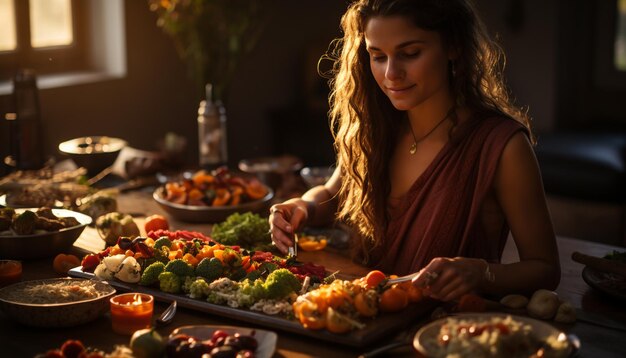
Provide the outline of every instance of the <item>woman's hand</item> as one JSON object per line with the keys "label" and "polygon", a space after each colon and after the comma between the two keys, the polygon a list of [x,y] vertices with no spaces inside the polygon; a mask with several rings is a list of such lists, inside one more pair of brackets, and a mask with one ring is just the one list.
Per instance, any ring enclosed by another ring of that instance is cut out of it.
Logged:
{"label": "woman's hand", "polygon": [[424,287],[424,294],[436,299],[446,302],[458,299],[464,294],[476,291],[486,278],[486,272],[488,272],[488,264],[485,260],[459,257],[453,258],[447,258],[439,257],[434,259],[420,271],[418,275],[412,280],[413,284],[419,287]]}
{"label": "woman's hand", "polygon": [[306,202],[301,199],[295,199],[279,204],[273,205],[270,209],[269,224],[270,222],[270,233],[273,243],[283,254],[287,253],[289,247],[294,246],[294,233],[302,229],[307,221],[308,215]]}

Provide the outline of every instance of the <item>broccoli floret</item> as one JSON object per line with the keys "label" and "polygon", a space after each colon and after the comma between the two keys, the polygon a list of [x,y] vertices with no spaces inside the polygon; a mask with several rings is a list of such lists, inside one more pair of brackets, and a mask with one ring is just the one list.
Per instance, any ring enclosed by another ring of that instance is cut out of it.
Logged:
{"label": "broccoli floret", "polygon": [[182,288],[181,286],[183,292],[188,294],[190,291],[192,283],[194,282],[196,278],[194,277],[188,276],[184,276],[186,277],[181,278],[182,286]]}
{"label": "broccoli floret", "polygon": [[301,287],[301,283],[297,277],[292,272],[287,269],[282,268],[276,270],[269,274],[264,284],[268,297],[278,299],[286,296],[293,292],[297,292]]}
{"label": "broccoli floret", "polygon": [[168,249],[170,248],[172,243],[170,239],[168,237],[164,236],[156,240],[153,246],[154,249],[156,250],[160,250],[162,246],[163,247],[167,247]]}
{"label": "broccoli floret", "polygon": [[280,267],[276,264],[271,262],[264,262],[260,264],[257,270],[261,271],[262,272],[268,273],[268,274],[278,269]]}
{"label": "broccoli floret", "polygon": [[249,280],[254,281],[258,279],[263,275],[263,271],[256,269],[258,270],[253,270],[246,274],[245,279]]}
{"label": "broccoli floret", "polygon": [[262,279],[258,279],[254,280],[246,279],[240,285],[241,292],[254,298],[255,301],[265,298],[267,296],[267,292],[265,288],[264,283]]}
{"label": "broccoli floret", "polygon": [[174,273],[182,277],[188,276],[192,276],[194,271],[193,266],[189,265],[188,263],[181,259],[176,259],[168,262],[165,267],[165,271]]}
{"label": "broccoli floret", "polygon": [[198,299],[202,299],[208,296],[209,292],[209,286],[207,282],[202,278],[198,278],[194,280],[190,287],[190,291],[189,293],[191,298]]}
{"label": "broccoli floret", "polygon": [[158,249],[153,250],[153,253],[155,260],[159,261],[165,264],[169,263],[169,248],[164,246],[163,246]]}
{"label": "broccoli floret", "polygon": [[158,261],[151,264],[144,269],[141,276],[140,284],[147,286],[155,284],[159,281],[159,275],[163,272],[165,268],[165,264],[159,261]]}
{"label": "broccoli floret", "polygon": [[238,281],[243,279],[245,278],[247,273],[246,272],[242,267],[239,267],[239,268],[232,270],[228,277],[232,280],[234,281]]}
{"label": "broccoli floret", "polygon": [[181,290],[181,278],[173,272],[163,271],[158,277],[160,288],[161,291],[169,293],[179,293]]}
{"label": "broccoli floret", "polygon": [[205,278],[209,282],[213,281],[221,276],[223,272],[223,267],[221,261],[214,257],[212,258],[204,258],[200,261],[196,267],[195,271],[196,275]]}

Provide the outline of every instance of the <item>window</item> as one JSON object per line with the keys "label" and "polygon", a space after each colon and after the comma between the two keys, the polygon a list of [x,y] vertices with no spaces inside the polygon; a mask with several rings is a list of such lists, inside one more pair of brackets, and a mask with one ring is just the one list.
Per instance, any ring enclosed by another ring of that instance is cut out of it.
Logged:
{"label": "window", "polygon": [[45,74],[56,73],[71,70],[79,70],[85,68],[85,39],[88,34],[88,28],[79,22],[81,13],[85,13],[85,2],[74,0],[0,0],[0,53],[0,78],[4,80],[8,79],[21,68],[34,68],[38,74]]}
{"label": "window", "polygon": [[615,48],[615,58],[614,60],[616,68],[621,71],[626,71],[626,0],[619,0],[617,4],[617,18]]}
{"label": "window", "polygon": [[89,83],[124,77],[126,73],[126,62],[124,9],[125,5],[124,0],[0,0],[0,96],[12,93],[12,79],[18,69],[29,68],[36,70],[39,88],[52,88],[84,83]]}

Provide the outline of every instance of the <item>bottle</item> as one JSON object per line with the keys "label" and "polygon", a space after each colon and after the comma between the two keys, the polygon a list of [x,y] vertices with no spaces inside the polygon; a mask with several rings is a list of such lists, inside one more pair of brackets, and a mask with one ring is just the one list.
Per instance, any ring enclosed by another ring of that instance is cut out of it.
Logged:
{"label": "bottle", "polygon": [[201,101],[198,110],[199,166],[204,169],[210,170],[227,164],[226,117],[226,112],[221,100],[214,101],[213,96],[213,86],[210,84],[206,84],[206,99]]}
{"label": "bottle", "polygon": [[14,160],[16,169],[41,169],[44,164],[44,159],[42,141],[42,130],[38,92],[35,72],[30,69],[22,69],[17,73],[13,79],[13,84],[14,90],[13,95],[15,114],[11,116],[6,116],[5,118],[12,121],[11,140],[11,154]]}

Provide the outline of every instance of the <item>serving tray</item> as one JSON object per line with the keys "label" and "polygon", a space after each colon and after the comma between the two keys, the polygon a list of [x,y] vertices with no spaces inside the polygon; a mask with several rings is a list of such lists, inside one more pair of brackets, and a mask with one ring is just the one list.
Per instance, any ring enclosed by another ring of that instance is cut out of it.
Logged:
{"label": "serving tray", "polygon": [[[234,308],[228,306],[212,304],[203,300],[194,299],[182,294],[174,294],[163,292],[155,288],[121,282],[112,280],[107,282],[112,286],[121,291],[136,292],[150,294],[157,300],[165,302],[177,301],[180,306],[206,313],[239,320],[256,324],[271,328],[341,344],[356,347],[361,347],[369,345],[385,337],[392,335],[413,323],[417,318],[427,316],[437,305],[436,301],[426,300],[410,305],[400,312],[381,314],[372,319],[361,321],[366,325],[364,329],[354,330],[345,334],[334,334],[325,330],[315,331],[304,328],[299,322],[277,315],[269,315],[248,309]],[[94,278],[94,274],[82,271],[82,266],[71,269],[68,273],[71,277]]]}

